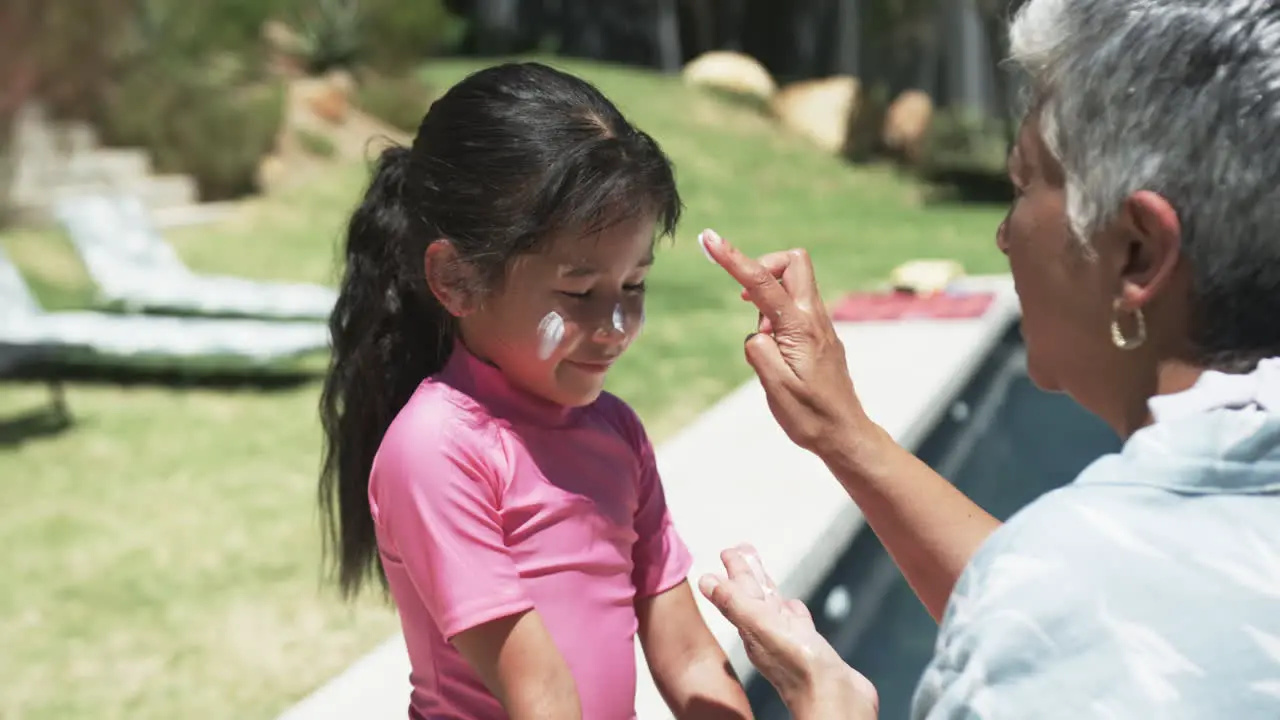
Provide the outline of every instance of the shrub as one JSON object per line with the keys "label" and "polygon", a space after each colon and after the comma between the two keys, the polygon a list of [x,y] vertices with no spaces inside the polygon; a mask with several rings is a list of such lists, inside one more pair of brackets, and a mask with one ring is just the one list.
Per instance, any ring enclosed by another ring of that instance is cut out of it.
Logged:
{"label": "shrub", "polygon": [[[0,105],[12,90],[25,90],[38,97],[53,116],[82,119],[91,116],[118,65],[120,42],[134,16],[133,0],[101,0],[86,3],[73,0],[7,0],[0,4],[0,77]],[[27,78],[18,77],[18,87],[9,75],[15,71],[29,73]]]}
{"label": "shrub", "polygon": [[923,179],[936,185],[946,186],[954,197],[961,200],[1005,202],[1012,198],[1012,189],[1005,171],[1005,162],[1010,141],[1009,126],[1004,121],[969,112],[954,111],[942,111],[933,117],[925,144],[919,171]]}
{"label": "shrub", "polygon": [[887,86],[881,83],[870,86],[860,83],[858,98],[853,107],[854,116],[849,124],[843,154],[845,158],[854,163],[868,163],[883,155],[884,148],[882,140],[883,130],[891,100]]}
{"label": "shrub", "polygon": [[227,199],[255,191],[255,175],[260,159],[274,148],[283,118],[285,94],[282,84],[271,82],[247,83],[237,72],[218,71],[188,63],[170,62],[139,67],[130,72],[108,96],[99,125],[104,139],[111,144],[145,147],[150,153],[158,171],[190,174],[196,181],[204,200]]}
{"label": "shrub", "polygon": [[367,65],[387,73],[398,73],[410,69],[422,60],[457,42],[460,20],[448,12],[441,0],[295,0],[289,20],[299,33],[308,71],[318,74],[336,68],[350,69],[358,65]]}
{"label": "shrub", "polygon": [[337,147],[331,139],[325,135],[303,129],[296,129],[295,133],[300,146],[307,153],[315,157],[326,159],[334,157],[337,151]]}
{"label": "shrub", "polygon": [[337,68],[350,68],[356,64],[367,45],[368,39],[363,32],[367,17],[360,0],[311,0],[300,9],[296,21],[309,71],[318,74]]}
{"label": "shrub", "polygon": [[409,133],[415,133],[433,98],[431,92],[425,84],[412,75],[385,76],[373,73],[367,73],[362,76],[356,95],[356,104],[366,112],[393,127]]}
{"label": "shrub", "polygon": [[424,59],[441,53],[454,47],[460,40],[463,21],[449,12],[441,0],[365,0],[363,6],[365,14],[362,31],[366,39],[364,61],[387,74],[397,74],[414,68]]}

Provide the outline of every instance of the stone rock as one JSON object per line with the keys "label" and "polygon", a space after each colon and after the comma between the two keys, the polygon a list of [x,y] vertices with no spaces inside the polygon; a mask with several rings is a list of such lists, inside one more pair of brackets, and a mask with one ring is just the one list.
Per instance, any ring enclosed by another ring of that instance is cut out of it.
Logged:
{"label": "stone rock", "polygon": [[302,52],[303,42],[301,38],[288,24],[276,19],[268,19],[261,27],[261,37],[271,50],[288,54],[297,54]]}
{"label": "stone rock", "polygon": [[788,131],[806,138],[825,151],[835,154],[841,153],[845,147],[850,123],[857,108],[860,86],[858,78],[842,75],[822,79],[797,82],[783,87],[774,98],[771,107],[781,126]]}
{"label": "stone rock", "polygon": [[883,129],[882,142],[889,151],[911,163],[919,161],[922,157],[933,115],[933,102],[927,93],[917,90],[907,90],[898,96],[890,105],[886,113]]}
{"label": "stone rock", "polygon": [[686,64],[682,74],[684,82],[692,86],[703,87],[745,95],[756,98],[766,103],[773,99],[777,92],[777,86],[771,75],[760,62],[745,54],[729,51],[711,51],[703,54]]}
{"label": "stone rock", "polygon": [[255,180],[260,192],[266,194],[278,188],[282,185],[288,170],[287,165],[281,157],[273,154],[265,156],[260,160],[256,171]]}
{"label": "stone rock", "polygon": [[325,85],[334,90],[341,93],[350,101],[356,89],[356,82],[353,75],[349,71],[341,69],[334,69],[325,74],[324,79]]}
{"label": "stone rock", "polygon": [[304,44],[300,36],[284,22],[272,19],[263,23],[260,33],[266,47],[266,64],[269,72],[282,77],[297,77],[305,74]]}
{"label": "stone rock", "polygon": [[327,82],[322,82],[307,94],[307,105],[313,115],[330,124],[339,125],[345,121],[350,108],[349,95],[341,89]]}

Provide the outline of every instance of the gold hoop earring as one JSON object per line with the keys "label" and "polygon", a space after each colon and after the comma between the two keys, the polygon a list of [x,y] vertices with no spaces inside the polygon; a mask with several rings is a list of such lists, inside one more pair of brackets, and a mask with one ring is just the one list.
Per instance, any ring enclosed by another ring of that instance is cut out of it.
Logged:
{"label": "gold hoop earring", "polygon": [[1147,338],[1147,333],[1144,316],[1140,308],[1135,308],[1132,312],[1136,326],[1134,337],[1126,337],[1120,325],[1121,302],[1118,297],[1113,305],[1114,316],[1110,326],[1111,338],[1114,345],[1119,349],[1127,351],[1133,350],[1143,345]]}

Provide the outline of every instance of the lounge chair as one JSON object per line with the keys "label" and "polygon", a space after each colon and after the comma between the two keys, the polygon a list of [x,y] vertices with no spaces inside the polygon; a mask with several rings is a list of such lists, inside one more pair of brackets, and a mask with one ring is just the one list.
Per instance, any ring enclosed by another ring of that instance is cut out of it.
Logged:
{"label": "lounge chair", "polygon": [[117,314],[89,311],[45,311],[30,290],[17,267],[0,247],[0,344],[16,348],[40,349],[44,356],[53,360],[80,359],[96,364],[141,360],[153,365],[183,365],[203,358],[236,360],[237,364],[262,365],[274,363],[327,347],[329,342],[328,328],[324,323]]}
{"label": "lounge chair", "polygon": [[197,273],[188,268],[152,224],[144,206],[136,197],[105,194],[66,196],[55,202],[55,215],[68,234],[98,290],[99,302],[131,311],[194,315],[275,319],[327,319],[334,305],[337,293],[331,288],[309,283],[267,282],[237,277]]}
{"label": "lounge chair", "polygon": [[[24,370],[27,366],[37,365],[56,353],[57,349],[46,346],[14,345],[0,342],[0,378]],[[44,378],[48,385],[50,393],[48,415],[57,426],[65,426],[70,423],[71,417],[65,398],[65,393],[60,379],[55,377]]]}

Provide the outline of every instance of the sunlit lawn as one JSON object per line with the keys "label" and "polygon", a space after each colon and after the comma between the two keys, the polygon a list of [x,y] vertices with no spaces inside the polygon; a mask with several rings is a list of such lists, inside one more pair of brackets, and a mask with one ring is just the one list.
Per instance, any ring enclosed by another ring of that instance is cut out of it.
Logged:
{"label": "sunlit lawn", "polygon": [[[76,424],[61,434],[15,440],[8,420],[40,406],[46,393],[40,384],[0,384],[0,602],[0,718],[270,719],[396,629],[394,615],[375,598],[345,607],[321,581],[313,495],[320,443],[315,410],[318,384],[285,390],[209,390],[75,383],[67,391]],[[677,239],[662,249],[651,282],[647,332],[610,377],[611,388],[634,404],[660,440],[749,376],[740,347],[756,316],[694,246],[695,232],[709,225],[754,253],[796,245],[810,248],[828,296],[879,279],[898,262],[918,256],[959,258],[974,273],[1004,269],[990,237],[1000,217],[997,209],[927,208],[918,188],[887,170],[855,170],[776,133],[764,119],[683,88],[673,79],[616,68],[570,65],[592,78],[671,153],[688,210]],[[341,223],[364,179],[362,167],[345,167],[270,201],[249,203],[236,217],[217,225],[168,233],[186,260],[195,268],[257,277],[331,281]],[[84,271],[60,236],[11,232],[0,238],[51,307],[79,304],[88,296]],[[426,77],[441,88],[475,66],[449,62],[433,66]]]}

